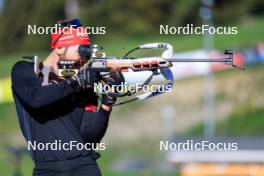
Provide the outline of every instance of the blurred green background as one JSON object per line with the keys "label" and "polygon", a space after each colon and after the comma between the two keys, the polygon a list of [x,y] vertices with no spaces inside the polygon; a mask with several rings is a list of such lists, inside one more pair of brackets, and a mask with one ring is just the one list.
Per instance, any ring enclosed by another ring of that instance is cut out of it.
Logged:
{"label": "blurred green background", "polygon": [[[196,25],[204,24],[198,14],[202,3],[198,1],[186,0],[136,0],[132,1],[114,0],[92,0],[88,1],[82,0],[55,0],[51,1],[31,0],[0,0],[0,80],[9,79],[11,69],[13,64],[20,59],[22,55],[38,54],[43,61],[47,57],[50,44],[50,35],[27,35],[27,25],[53,26],[56,21],[67,18],[78,17],[85,26],[106,26],[106,35],[91,35],[92,42],[103,46],[108,55],[122,56],[125,52],[139,44],[151,42],[167,42],[172,44],[177,52],[186,51],[203,48],[203,35],[159,35],[159,25],[164,24],[175,26],[184,26],[189,23]],[[177,175],[181,172],[178,167],[170,165],[166,162],[164,153],[159,151],[159,141],[164,138],[164,128],[160,112],[163,106],[169,104],[176,108],[175,131],[178,135],[202,135],[204,129],[202,121],[203,117],[203,99],[204,77],[198,76],[177,81],[174,90],[170,93],[142,102],[133,103],[114,108],[107,133],[104,139],[107,149],[102,152],[102,158],[98,159],[103,175]],[[214,91],[215,103],[214,107],[216,123],[216,135],[259,136],[263,135],[264,129],[264,66],[257,63],[257,66],[248,68],[247,72],[240,72],[236,70],[221,71],[215,74],[214,83]],[[214,48],[221,50],[231,47],[237,51],[246,47],[254,47],[260,42],[264,41],[264,0],[259,0],[216,0],[211,8],[213,12],[213,21],[216,26],[238,26],[238,35],[214,35]],[[15,164],[14,156],[6,149],[10,146],[25,146],[18,124],[14,103],[0,103],[0,176],[10,176],[14,174]],[[23,175],[31,175],[33,163],[28,155],[23,155],[21,165]]]}

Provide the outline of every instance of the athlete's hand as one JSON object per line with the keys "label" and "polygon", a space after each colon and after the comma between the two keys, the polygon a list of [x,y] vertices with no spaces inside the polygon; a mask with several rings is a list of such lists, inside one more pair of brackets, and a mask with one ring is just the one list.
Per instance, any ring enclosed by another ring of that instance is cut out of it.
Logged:
{"label": "athlete's hand", "polygon": [[115,103],[117,99],[116,97],[111,96],[111,94],[103,94],[102,97],[102,104],[107,106],[112,107]]}
{"label": "athlete's hand", "polygon": [[[106,92],[106,94],[103,94],[102,97],[102,104],[108,106],[108,107],[112,107],[115,103],[117,100],[116,95],[115,97],[114,93],[118,93],[118,90],[114,87],[113,86],[111,90],[110,92]],[[117,72],[111,72],[111,73],[109,77],[106,82],[106,84],[110,86],[110,87],[112,86],[122,85],[120,84],[124,83],[124,78],[121,72],[115,71]]]}
{"label": "athlete's hand", "polygon": [[89,88],[93,87],[95,82],[96,83],[97,83],[99,79],[98,74],[98,72],[94,71],[95,70],[89,68],[85,68],[85,69],[80,70],[77,75],[76,77],[76,81],[77,80],[79,85],[82,89]]}

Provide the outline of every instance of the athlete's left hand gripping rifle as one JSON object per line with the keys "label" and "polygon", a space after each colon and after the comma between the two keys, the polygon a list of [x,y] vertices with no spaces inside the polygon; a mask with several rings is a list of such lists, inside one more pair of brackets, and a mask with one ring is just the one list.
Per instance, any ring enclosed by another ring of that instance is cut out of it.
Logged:
{"label": "athlete's left hand gripping rifle", "polygon": [[[91,61],[83,66],[82,69],[90,69],[99,73],[100,73],[100,77],[104,80],[107,75],[114,72],[118,72],[125,75],[128,69],[134,72],[151,71],[152,73],[146,80],[142,85],[148,85],[151,81],[154,76],[161,75],[167,80],[166,89],[161,89],[163,90],[158,89],[154,91],[145,93],[137,96],[137,97],[127,101],[118,104],[124,104],[124,103],[136,100],[143,100],[163,93],[168,91],[167,88],[172,88],[174,81],[173,73],[169,68],[173,66],[177,62],[222,62],[227,65],[231,65],[233,67],[244,71],[244,68],[240,66],[234,64],[233,59],[233,50],[226,50],[223,56],[219,58],[173,58],[173,49],[172,45],[165,43],[151,43],[142,45],[141,45],[131,50],[125,54],[122,58],[110,57],[106,57],[105,53],[102,52],[100,47],[95,46],[89,50],[86,48],[82,49],[82,47],[79,48],[79,53],[83,56],[87,55],[91,55]],[[128,55],[135,51],[142,49],[162,49],[164,50],[161,56],[149,57],[138,58],[128,57]],[[114,93],[117,97],[130,96],[137,92],[128,92],[123,93]]]}

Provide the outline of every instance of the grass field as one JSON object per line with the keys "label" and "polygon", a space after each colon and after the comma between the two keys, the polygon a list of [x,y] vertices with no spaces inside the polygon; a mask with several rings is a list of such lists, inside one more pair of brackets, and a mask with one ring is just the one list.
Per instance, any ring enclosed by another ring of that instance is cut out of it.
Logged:
{"label": "grass field", "polygon": [[[203,78],[199,77],[177,82],[176,90],[171,94],[162,96],[154,100],[153,99],[143,103],[133,104],[115,109],[109,126],[109,130],[106,139],[108,146],[106,151],[101,152],[103,156],[99,161],[103,174],[109,176],[116,175],[125,176],[140,175],[144,176],[161,175],[177,175],[178,169],[169,170],[163,169],[164,157],[157,149],[157,142],[162,137],[157,133],[162,133],[161,125],[159,119],[159,114],[160,104],[170,103],[176,107],[180,107],[177,113],[181,118],[176,123],[183,124],[187,121],[192,121],[192,119],[187,117],[197,115],[195,110],[190,112],[190,107],[196,107],[193,109],[202,109],[201,102],[201,93],[196,94],[196,91],[190,88],[196,87],[200,89]],[[222,113],[223,119],[219,118],[216,128],[219,135],[226,135],[230,134],[239,135],[259,135],[263,134],[264,120],[263,102],[260,97],[264,97],[263,88],[264,73],[263,66],[249,69],[246,73],[241,73],[236,70],[233,70],[216,74],[215,79],[217,89],[215,93],[216,99],[216,106],[219,107],[216,111]],[[142,36],[129,38],[118,36],[110,38],[99,38],[98,44],[102,44],[109,55],[120,55],[139,44],[151,42],[166,42],[171,43],[175,48],[175,52],[196,49],[202,47],[202,36],[193,36],[189,37],[183,36],[169,35],[167,36],[160,36],[146,37]],[[21,135],[16,117],[15,105],[11,103],[9,104],[0,104],[0,176],[11,176],[13,172],[13,167],[14,161],[10,160],[11,156],[7,153],[6,148],[8,145],[19,146],[25,146]],[[264,18],[250,20],[238,26],[239,34],[230,36],[215,35],[215,46],[217,49],[236,48],[253,45],[264,40],[263,30],[264,26]],[[1,62],[0,67],[0,78],[10,77],[10,71],[13,64],[18,60],[20,60],[20,56],[27,53],[17,53],[0,57]],[[140,161],[147,164],[142,164],[142,168],[126,171],[113,169],[117,161],[126,161],[128,158]],[[22,167],[23,175],[30,175],[32,170],[33,164],[28,155],[23,158]],[[200,121],[193,121],[193,127],[185,131],[189,134],[202,134],[203,129]],[[130,131],[136,140],[131,140],[124,138],[117,140],[116,136],[120,136],[124,130]],[[244,95],[238,96],[238,91],[233,91],[237,86]],[[45,58],[47,52],[38,52],[41,58]],[[225,110],[228,105],[233,102],[232,109]],[[138,136],[132,131],[139,131]]]}

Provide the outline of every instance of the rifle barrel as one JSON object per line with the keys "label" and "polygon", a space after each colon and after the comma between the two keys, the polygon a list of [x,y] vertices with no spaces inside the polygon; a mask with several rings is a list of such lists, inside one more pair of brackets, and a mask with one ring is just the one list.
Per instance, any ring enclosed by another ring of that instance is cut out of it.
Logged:
{"label": "rifle barrel", "polygon": [[169,58],[171,59],[166,59],[167,61],[172,62],[232,62],[232,58],[218,58],[220,59],[214,58]]}

